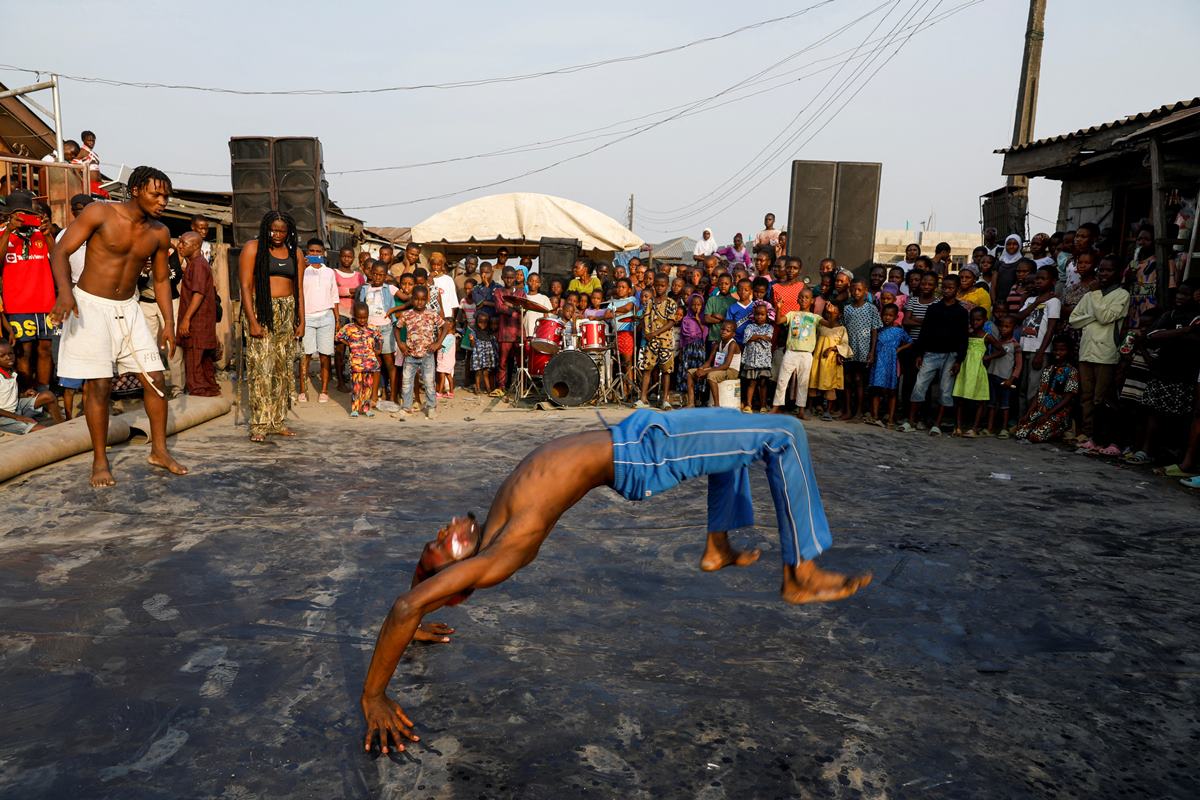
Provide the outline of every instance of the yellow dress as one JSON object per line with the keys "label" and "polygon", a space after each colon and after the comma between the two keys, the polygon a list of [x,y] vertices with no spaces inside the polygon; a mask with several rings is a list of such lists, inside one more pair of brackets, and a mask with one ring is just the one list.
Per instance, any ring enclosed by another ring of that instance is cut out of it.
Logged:
{"label": "yellow dress", "polygon": [[[832,327],[818,326],[818,337],[810,375],[809,390],[839,390],[844,388],[843,366],[838,363],[837,357],[848,358],[851,354],[846,327],[840,325]],[[826,353],[827,348],[836,348],[836,352]]]}

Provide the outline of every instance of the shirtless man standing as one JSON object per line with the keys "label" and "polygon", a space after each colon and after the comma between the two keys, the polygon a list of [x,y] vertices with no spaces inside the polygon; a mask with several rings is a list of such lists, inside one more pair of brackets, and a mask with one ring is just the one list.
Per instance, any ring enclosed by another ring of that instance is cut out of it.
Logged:
{"label": "shirtless man standing", "polygon": [[[502,484],[481,527],[472,515],[452,519],[423,550],[409,591],[395,600],[380,632],[360,700],[368,728],[363,748],[368,751],[377,735],[383,753],[389,751],[389,736],[399,751],[405,748],[404,740],[418,741],[411,719],[384,691],[411,639],[447,641],[453,630],[437,623],[417,629],[423,617],[441,606],[461,603],[476,589],[497,585],[531,562],[561,515],[595,487],[608,486],[631,501],[658,494],[689,478],[708,475],[708,536],[700,566],[705,572],[755,563],[761,551],[737,551],[728,543],[727,530],[754,525],[748,467],[756,461],[764,462],[777,514],[783,563],[782,598],[794,604],[836,600],[848,597],[870,582],[871,575],[849,577],[819,569],[813,561],[832,541],[811,464],[803,425],[791,417],[748,415],[734,409],[708,408],[673,411],[670,415],[643,409],[605,430],[568,435],[546,443],[529,454]],[[527,502],[532,490],[539,501]]]}
{"label": "shirtless man standing", "polygon": [[[170,178],[155,168],[139,165],[127,181],[130,199],[120,203],[95,202],[87,206],[64,232],[50,259],[57,290],[57,301],[50,315],[52,324],[63,325],[59,364],[59,376],[84,380],[84,411],[93,446],[92,487],[115,486],[106,452],[112,372],[138,371],[144,390],[144,404],[151,426],[151,450],[148,462],[179,476],[188,470],[174,460],[166,448],[166,403],[159,347],[176,349],[167,260],[170,239],[167,227],[155,219],[165,210],[172,189]],[[136,281],[146,262],[151,261],[155,292],[164,322],[157,344],[150,333],[136,296]],[[77,285],[72,289],[68,256],[87,244],[84,268]]]}

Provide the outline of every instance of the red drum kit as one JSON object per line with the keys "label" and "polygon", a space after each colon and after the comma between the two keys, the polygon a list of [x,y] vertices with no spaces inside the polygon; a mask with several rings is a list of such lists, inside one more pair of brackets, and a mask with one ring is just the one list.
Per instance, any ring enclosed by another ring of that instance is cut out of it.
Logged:
{"label": "red drum kit", "polygon": [[506,297],[505,302],[522,310],[546,315],[537,320],[532,335],[526,344],[525,324],[520,325],[520,363],[515,384],[518,400],[535,393],[544,394],[549,401],[560,406],[577,406],[592,402],[613,402],[623,393],[623,381],[614,337],[610,337],[607,324],[601,320],[582,320],[577,323],[577,348],[563,349],[566,321],[549,313],[549,309],[526,298]]}

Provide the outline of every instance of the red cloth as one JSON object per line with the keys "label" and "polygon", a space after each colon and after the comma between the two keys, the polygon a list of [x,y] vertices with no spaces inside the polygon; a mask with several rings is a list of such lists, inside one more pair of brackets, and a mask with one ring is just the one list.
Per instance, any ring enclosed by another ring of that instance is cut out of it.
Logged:
{"label": "red cloth", "polygon": [[801,280],[791,284],[777,282],[772,285],[773,298],[778,308],[777,317],[781,319],[792,311],[798,311],[798,297],[806,286]]}
{"label": "red cloth", "polygon": [[203,299],[191,319],[189,336],[180,338],[180,344],[186,348],[215,348],[218,344],[215,330],[217,296],[210,266],[207,260],[199,252],[188,260],[180,285],[179,316],[176,322],[176,331],[194,296],[199,294]]}
{"label": "red cloth", "polygon": [[46,239],[40,230],[33,230],[25,240],[14,231],[10,235],[4,259],[2,299],[5,311],[12,314],[45,313],[53,309],[56,298],[55,286],[49,260],[49,247]]}
{"label": "red cloth", "polygon": [[187,394],[194,396],[220,396],[220,389],[215,377],[215,362],[216,350],[212,348],[196,348],[184,346],[183,350],[186,388]]}

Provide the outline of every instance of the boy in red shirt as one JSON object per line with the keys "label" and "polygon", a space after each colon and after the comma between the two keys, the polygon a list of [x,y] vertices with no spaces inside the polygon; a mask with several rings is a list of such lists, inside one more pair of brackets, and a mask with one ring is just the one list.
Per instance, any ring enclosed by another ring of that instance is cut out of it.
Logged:
{"label": "boy in red shirt", "polygon": [[[55,306],[56,294],[49,258],[52,243],[39,227],[43,221],[33,213],[33,195],[25,191],[15,191],[7,198],[7,206],[11,213],[5,226],[0,229],[0,277],[3,283],[3,305],[16,346],[16,370],[28,383],[41,389],[48,388],[52,370],[52,329],[46,314]],[[32,366],[36,346],[36,376]]]}

